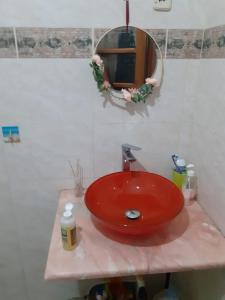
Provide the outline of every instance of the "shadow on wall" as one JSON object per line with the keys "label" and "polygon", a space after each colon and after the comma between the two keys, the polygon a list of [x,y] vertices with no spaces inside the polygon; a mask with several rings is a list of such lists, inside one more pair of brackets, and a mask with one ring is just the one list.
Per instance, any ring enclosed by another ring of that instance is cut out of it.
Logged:
{"label": "shadow on wall", "polygon": [[160,87],[156,88],[155,88],[153,92],[147,99],[145,103],[141,102],[137,103],[126,103],[125,101],[123,105],[123,99],[113,99],[111,95],[103,96],[104,100],[103,105],[103,107],[106,107],[107,104],[109,104],[120,109],[128,112],[131,116],[137,114],[141,116],[145,116],[149,117],[148,105],[149,106],[154,106],[156,102],[157,98],[161,97],[160,96]]}
{"label": "shadow on wall", "polygon": [[190,300],[188,299],[195,300],[225,300],[225,269],[217,269],[215,270],[194,271],[190,272],[178,273],[174,274],[173,278],[174,284],[179,292],[180,299],[185,300]]}

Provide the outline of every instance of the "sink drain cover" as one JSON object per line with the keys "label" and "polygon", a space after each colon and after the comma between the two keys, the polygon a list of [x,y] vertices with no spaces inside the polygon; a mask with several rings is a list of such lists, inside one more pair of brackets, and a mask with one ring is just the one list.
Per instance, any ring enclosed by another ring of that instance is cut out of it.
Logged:
{"label": "sink drain cover", "polygon": [[129,219],[133,220],[138,219],[141,215],[140,211],[132,209],[129,210],[128,209],[125,213],[125,216]]}

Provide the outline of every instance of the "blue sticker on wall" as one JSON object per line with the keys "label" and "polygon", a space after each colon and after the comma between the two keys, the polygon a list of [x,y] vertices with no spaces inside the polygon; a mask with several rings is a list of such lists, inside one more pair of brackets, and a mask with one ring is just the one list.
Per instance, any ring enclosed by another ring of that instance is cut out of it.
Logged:
{"label": "blue sticker on wall", "polygon": [[2,129],[3,138],[5,143],[19,143],[20,141],[19,131],[19,127],[17,126],[3,126]]}

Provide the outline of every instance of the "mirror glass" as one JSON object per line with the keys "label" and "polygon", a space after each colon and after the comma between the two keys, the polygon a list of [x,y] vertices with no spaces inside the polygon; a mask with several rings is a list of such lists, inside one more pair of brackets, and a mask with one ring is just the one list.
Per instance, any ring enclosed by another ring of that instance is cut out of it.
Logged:
{"label": "mirror glass", "polygon": [[113,29],[105,34],[96,47],[96,54],[100,55],[104,63],[105,69],[105,76],[110,83],[113,89],[117,90],[133,88],[138,88],[145,83],[145,79],[152,76],[156,70],[157,62],[157,52],[158,46],[149,34],[138,28],[130,26],[128,28],[126,26]]}

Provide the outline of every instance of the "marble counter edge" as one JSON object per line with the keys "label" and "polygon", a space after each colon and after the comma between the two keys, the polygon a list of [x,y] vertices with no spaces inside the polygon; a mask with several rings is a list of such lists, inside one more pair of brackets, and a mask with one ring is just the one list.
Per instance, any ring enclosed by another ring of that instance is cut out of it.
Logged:
{"label": "marble counter edge", "polygon": [[[120,269],[121,270],[115,272],[105,271],[99,270],[99,272],[93,272],[85,270],[83,275],[82,272],[76,274],[71,272],[64,271],[61,273],[56,270],[54,272],[54,268],[50,267],[48,263],[53,250],[51,248],[53,244],[54,237],[52,233],[52,235],[49,250],[47,263],[45,271],[44,280],[66,280],[70,279],[79,280],[92,279],[107,278],[119,276],[143,275],[146,274],[156,274],[170,272],[176,272],[187,271],[208,269],[224,267],[225,265],[225,257],[218,257],[213,261],[211,260],[207,262],[207,264],[199,262],[194,264],[190,263],[183,263],[182,261],[182,266],[178,265],[174,266],[175,267],[170,266],[166,267],[155,267],[151,271],[151,267],[147,263],[146,267],[139,270],[138,269],[131,271],[124,270]],[[59,226],[58,222],[58,218],[60,214],[60,204],[63,198],[66,198],[66,195],[70,194],[72,190],[64,190],[60,192],[59,202],[55,219],[54,223],[53,232],[55,228]],[[209,222],[210,226],[214,226],[214,230],[217,230],[216,235],[220,234],[224,241],[224,250],[225,248],[225,241],[222,235],[215,226],[214,222]],[[199,207],[207,219],[211,221],[199,204],[195,203]]]}

